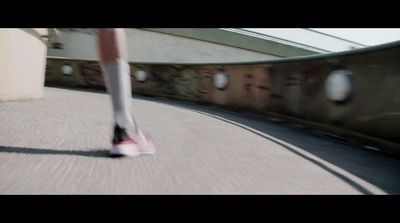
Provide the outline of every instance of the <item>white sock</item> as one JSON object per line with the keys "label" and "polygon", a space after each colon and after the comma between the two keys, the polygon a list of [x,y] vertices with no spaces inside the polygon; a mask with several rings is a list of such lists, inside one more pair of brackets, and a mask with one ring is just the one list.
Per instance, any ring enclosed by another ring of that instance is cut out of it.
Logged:
{"label": "white sock", "polygon": [[127,133],[132,137],[136,136],[137,134],[136,124],[133,118],[132,101],[131,79],[130,76],[130,66],[125,60],[119,59],[113,62],[104,63],[102,67],[106,74],[105,74],[104,78],[106,85],[108,91],[111,96],[114,114],[114,119],[117,125],[122,128],[126,129]]}

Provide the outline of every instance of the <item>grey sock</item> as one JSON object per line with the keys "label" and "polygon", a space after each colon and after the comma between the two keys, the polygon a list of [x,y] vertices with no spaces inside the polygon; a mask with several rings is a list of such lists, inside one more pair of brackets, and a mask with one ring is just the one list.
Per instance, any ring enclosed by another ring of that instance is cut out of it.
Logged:
{"label": "grey sock", "polygon": [[104,78],[106,85],[108,91],[111,96],[114,114],[114,119],[117,125],[127,130],[129,135],[134,136],[137,134],[136,130],[136,124],[133,118],[132,103],[132,95],[131,86],[130,69],[129,64],[125,61],[120,59],[113,62],[109,62],[102,65],[102,67],[106,74],[105,74]]}

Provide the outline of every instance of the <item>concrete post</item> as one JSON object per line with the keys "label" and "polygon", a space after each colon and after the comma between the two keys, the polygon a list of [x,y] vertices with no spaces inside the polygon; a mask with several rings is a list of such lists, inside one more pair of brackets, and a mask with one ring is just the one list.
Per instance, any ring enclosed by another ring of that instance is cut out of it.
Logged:
{"label": "concrete post", "polygon": [[0,29],[0,101],[27,99],[34,99],[42,97],[43,93],[47,52],[47,44],[45,39],[48,34],[47,29],[22,29],[12,28],[10,29]]}

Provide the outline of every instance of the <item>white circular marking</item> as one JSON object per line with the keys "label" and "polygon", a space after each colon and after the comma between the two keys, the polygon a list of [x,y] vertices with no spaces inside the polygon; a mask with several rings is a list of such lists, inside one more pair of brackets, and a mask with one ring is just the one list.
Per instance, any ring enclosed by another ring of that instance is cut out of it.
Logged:
{"label": "white circular marking", "polygon": [[221,72],[217,72],[219,73],[214,74],[213,78],[214,86],[219,89],[225,89],[227,87],[228,83],[228,77],[225,73]]}
{"label": "white circular marking", "polygon": [[137,81],[142,82],[143,82],[147,79],[147,75],[145,71],[141,70],[137,70],[135,74],[135,78],[136,76]]}
{"label": "white circular marking", "polygon": [[64,75],[71,76],[74,72],[74,70],[72,66],[68,65],[63,65],[61,69],[61,70]]}
{"label": "white circular marking", "polygon": [[338,102],[346,100],[350,95],[352,89],[351,82],[350,78],[351,72],[347,70],[336,70],[331,73],[328,77],[325,83],[325,88],[326,94],[329,100],[336,101]]}

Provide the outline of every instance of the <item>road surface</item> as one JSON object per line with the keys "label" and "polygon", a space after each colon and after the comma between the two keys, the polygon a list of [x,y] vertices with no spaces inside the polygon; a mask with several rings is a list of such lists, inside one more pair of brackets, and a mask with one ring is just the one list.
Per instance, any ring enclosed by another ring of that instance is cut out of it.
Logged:
{"label": "road surface", "polygon": [[153,156],[144,156],[133,158],[108,158],[112,128],[112,114],[110,98],[106,93],[46,87],[44,97],[38,100],[6,102],[0,103],[0,194],[7,194],[400,194],[400,161],[366,149],[317,134],[309,130],[286,124],[277,120],[270,120],[212,107],[197,105],[192,103],[152,97],[134,96],[133,101],[136,122],[153,136],[158,152]]}

